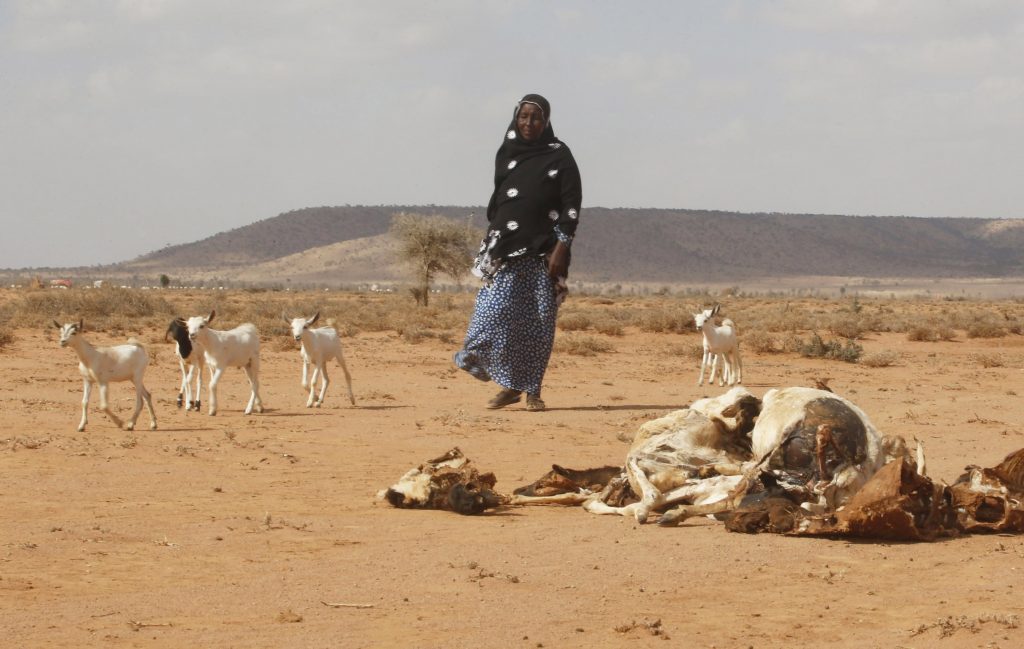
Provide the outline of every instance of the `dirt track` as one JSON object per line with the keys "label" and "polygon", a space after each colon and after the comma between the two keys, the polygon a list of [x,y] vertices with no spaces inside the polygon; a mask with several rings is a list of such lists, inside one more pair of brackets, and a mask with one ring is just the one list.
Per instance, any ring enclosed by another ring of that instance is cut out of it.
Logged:
{"label": "dirt track", "polygon": [[[339,369],[323,410],[306,410],[297,352],[266,344],[263,354],[264,415],[242,416],[247,391],[241,371],[229,371],[221,385],[221,413],[212,418],[174,408],[178,369],[170,345],[144,341],[157,357],[147,374],[161,428],[150,433],[144,412],[137,432],[118,431],[94,406],[87,432],[75,433],[82,390],[72,350],[58,348],[53,333],[19,330],[14,344],[0,354],[0,636],[8,647],[786,647],[1024,647],[1024,536],[974,536],[927,544],[892,544],[732,534],[705,518],[672,530],[560,507],[518,508],[480,517],[396,510],[375,501],[375,494],[412,467],[457,445],[507,491],[544,473],[552,462],[577,467],[622,463],[629,438],[640,423],[721,389],[695,386],[696,366],[664,350],[698,335],[628,333],[613,340],[615,352],[591,357],[556,355],[546,380],[547,413],[483,409],[494,390],[451,368],[452,346],[431,338],[413,346],[390,334],[361,334],[345,341],[359,407],[347,407]],[[898,334],[871,334],[864,350],[897,350],[900,364],[878,369],[786,355],[745,355],[746,386],[759,395],[772,386],[810,385],[813,377],[828,376],[834,389],[858,404],[882,431],[924,441],[931,475],[951,482],[967,463],[990,465],[1024,444],[1024,338],[917,344]],[[111,388],[117,412],[128,412],[135,398],[128,384]],[[1003,354],[1004,367],[984,368],[969,359],[978,352]]]}

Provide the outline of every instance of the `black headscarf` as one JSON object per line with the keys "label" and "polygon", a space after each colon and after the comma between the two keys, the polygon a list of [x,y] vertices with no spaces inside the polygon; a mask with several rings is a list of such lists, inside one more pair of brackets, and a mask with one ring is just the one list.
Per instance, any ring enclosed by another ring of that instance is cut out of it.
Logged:
{"label": "black headscarf", "polygon": [[[494,189],[487,210],[489,229],[482,246],[481,257],[489,257],[491,272],[505,260],[527,255],[541,255],[550,252],[558,239],[555,228],[564,238],[571,239],[575,232],[582,198],[581,182],[577,165],[568,147],[555,136],[550,119],[551,111],[549,102],[538,94],[528,94],[518,102],[495,160]],[[516,119],[524,103],[536,105],[541,109],[546,121],[544,131],[536,141],[526,141],[517,130]],[[488,270],[481,269],[485,278]],[[476,265],[481,267],[481,258]]]}

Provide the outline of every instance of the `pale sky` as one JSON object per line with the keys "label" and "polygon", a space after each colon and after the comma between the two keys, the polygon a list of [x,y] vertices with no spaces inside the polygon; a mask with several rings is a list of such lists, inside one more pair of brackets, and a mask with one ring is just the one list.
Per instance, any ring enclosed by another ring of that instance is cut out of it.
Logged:
{"label": "pale sky", "polygon": [[[582,171],[585,206],[644,207],[839,214],[1022,218],[1024,209],[1024,3],[1017,0],[666,0],[662,1],[310,0],[0,0],[0,267],[87,265],[123,261],[171,244],[188,242],[302,207],[353,204],[487,204],[494,154],[518,97],[536,91],[551,100],[554,132],[572,148]],[[585,209],[578,236],[585,236]]]}

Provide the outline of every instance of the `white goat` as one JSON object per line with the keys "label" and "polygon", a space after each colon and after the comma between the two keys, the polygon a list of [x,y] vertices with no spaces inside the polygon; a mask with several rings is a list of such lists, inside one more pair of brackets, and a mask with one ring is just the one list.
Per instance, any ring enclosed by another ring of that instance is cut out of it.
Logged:
{"label": "white goat", "polygon": [[[319,310],[310,319],[300,317],[291,319],[282,316],[291,328],[291,333],[295,340],[301,343],[300,351],[303,363],[302,374],[302,387],[310,389],[306,407],[320,407],[323,403],[326,391],[330,381],[327,371],[328,362],[336,357],[344,373],[351,405],[355,405],[350,374],[343,355],[341,342],[336,330],[332,327],[311,328],[318,320],[320,316]],[[319,396],[315,398],[315,391],[318,374],[321,379],[322,385]],[[312,377],[308,379],[308,366],[313,365]]]}
{"label": "white goat", "polygon": [[87,421],[87,409],[93,383],[99,387],[101,408],[120,429],[124,423],[111,411],[108,401],[108,382],[132,381],[136,390],[135,410],[126,428],[133,431],[145,400],[151,419],[150,429],[154,431],[157,427],[155,414],[150,395],[143,383],[143,376],[149,360],[146,350],[133,338],[126,344],[109,347],[94,347],[81,336],[85,323],[81,320],[77,323],[58,324],[55,320],[53,324],[60,330],[60,347],[72,347],[80,359],[79,370],[84,380],[84,393],[82,403],[82,418],[77,430],[84,431]]}
{"label": "white goat", "polygon": [[703,335],[703,355],[698,382],[698,386],[703,385],[705,369],[710,361],[711,369],[709,384],[713,386],[718,368],[719,355],[722,360],[722,371],[719,385],[723,386],[727,383],[731,385],[742,382],[742,364],[739,351],[739,344],[736,325],[730,320],[725,318],[719,326],[714,325],[714,316],[718,314],[721,305],[716,305],[712,308],[693,315],[696,327]]}
{"label": "white goat", "polygon": [[207,326],[215,317],[215,310],[211,310],[209,317],[195,316],[188,319],[186,323],[190,340],[194,343],[198,342],[202,347],[206,364],[210,366],[211,374],[209,386],[209,415],[214,416],[217,411],[216,388],[225,369],[229,367],[241,367],[248,378],[251,388],[251,396],[243,413],[250,415],[254,408],[259,412],[263,412],[263,406],[258,392],[259,386],[260,344],[259,335],[255,325],[246,323],[228,331],[213,330]]}
{"label": "white goat", "polygon": [[[172,320],[165,334],[165,339],[173,339],[175,343],[175,353],[179,360],[182,379],[177,398],[177,405],[179,409],[184,404],[188,410],[200,411],[201,407],[202,377],[205,366],[205,357],[200,344],[190,341],[186,321],[180,317]],[[192,391],[192,381],[195,375],[195,392]]]}

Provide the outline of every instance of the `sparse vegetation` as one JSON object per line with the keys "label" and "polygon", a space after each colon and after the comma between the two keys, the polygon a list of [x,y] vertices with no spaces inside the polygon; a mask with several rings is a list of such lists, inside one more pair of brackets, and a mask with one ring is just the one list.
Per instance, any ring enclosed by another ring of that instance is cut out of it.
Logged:
{"label": "sparse vegetation", "polygon": [[782,344],[777,337],[769,333],[762,331],[754,331],[741,338],[741,347],[756,353],[767,353],[772,354],[784,351]]}
{"label": "sparse vegetation", "polygon": [[969,360],[973,363],[985,368],[1005,367],[1005,361],[1003,357],[997,354],[979,353],[969,355]]}
{"label": "sparse vegetation", "polygon": [[609,342],[594,336],[584,334],[572,333],[558,336],[555,341],[554,350],[559,353],[582,356],[591,356],[601,353],[605,353],[613,351],[613,347]]}
{"label": "sparse vegetation", "polygon": [[818,333],[813,333],[810,339],[800,345],[799,352],[802,356],[812,358],[822,358],[852,363],[856,363],[860,358],[863,352],[863,347],[852,340],[848,339],[843,344],[837,340],[824,341]]}
{"label": "sparse vegetation", "polygon": [[866,354],[861,358],[860,363],[868,367],[876,368],[889,367],[894,365],[899,361],[899,356],[896,352],[885,350],[882,351]]}
{"label": "sparse vegetation", "polygon": [[398,213],[393,219],[390,234],[399,242],[399,256],[411,267],[415,283],[411,291],[418,305],[428,306],[431,287],[436,275],[441,274],[457,280],[467,273],[472,263],[474,248],[482,236],[478,230],[466,224],[438,215],[426,215],[411,213]]}
{"label": "sparse vegetation", "polygon": [[911,341],[935,342],[942,341],[947,341],[955,339],[956,333],[951,327],[944,325],[916,325],[907,330],[907,339]]}

